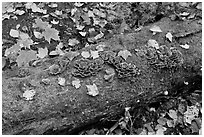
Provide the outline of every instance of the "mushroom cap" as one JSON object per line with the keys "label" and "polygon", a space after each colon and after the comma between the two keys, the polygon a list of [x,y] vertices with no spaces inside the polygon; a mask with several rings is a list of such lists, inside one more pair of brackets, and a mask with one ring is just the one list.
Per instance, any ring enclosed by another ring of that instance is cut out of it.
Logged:
{"label": "mushroom cap", "polygon": [[155,25],[153,25],[150,29],[150,31],[157,32],[162,32],[161,28],[159,26]]}

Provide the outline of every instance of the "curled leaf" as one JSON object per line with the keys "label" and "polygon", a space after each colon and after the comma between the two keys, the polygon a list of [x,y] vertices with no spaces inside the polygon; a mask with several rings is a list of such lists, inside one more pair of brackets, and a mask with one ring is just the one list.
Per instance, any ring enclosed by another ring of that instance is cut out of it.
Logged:
{"label": "curled leaf", "polygon": [[171,43],[172,41],[173,36],[172,35],[169,31],[166,35],[166,37]]}
{"label": "curled leaf", "polygon": [[155,25],[153,25],[150,29],[151,32],[152,30],[153,34],[154,36],[157,32],[158,33],[162,32],[161,28],[159,26]]}
{"label": "curled leaf", "polygon": [[97,87],[94,83],[93,85],[86,85],[88,92],[87,94],[91,96],[95,96],[99,94],[99,92]]}
{"label": "curled leaf", "polygon": [[181,45],[179,46],[185,49],[189,49],[191,47],[187,44],[183,45]]}

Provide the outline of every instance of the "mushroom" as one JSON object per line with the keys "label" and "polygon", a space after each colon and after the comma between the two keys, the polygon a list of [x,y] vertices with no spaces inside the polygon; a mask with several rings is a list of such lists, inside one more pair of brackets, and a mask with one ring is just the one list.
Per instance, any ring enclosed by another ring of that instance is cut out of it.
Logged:
{"label": "mushroom", "polygon": [[152,30],[153,34],[154,35],[157,33],[163,32],[162,31],[159,26],[155,25],[153,25],[150,29],[151,32]]}

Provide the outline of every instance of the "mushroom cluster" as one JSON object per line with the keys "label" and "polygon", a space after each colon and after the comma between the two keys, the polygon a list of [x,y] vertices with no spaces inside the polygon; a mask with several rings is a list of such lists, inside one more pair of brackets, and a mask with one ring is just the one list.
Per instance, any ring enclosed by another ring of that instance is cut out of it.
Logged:
{"label": "mushroom cluster", "polygon": [[168,68],[176,68],[182,65],[183,61],[182,53],[177,49],[174,47],[172,47],[170,48],[164,45],[163,45],[158,48],[160,49],[158,49],[151,47],[148,48],[146,54],[148,62],[152,67],[157,69],[157,68],[161,69]]}
{"label": "mushroom cluster", "polygon": [[85,77],[96,75],[97,73],[98,72],[103,69],[103,66],[104,62],[101,58],[97,58],[92,60],[86,59],[82,59],[76,60],[74,64],[74,68],[72,72],[73,77],[74,76]]}
{"label": "mushroom cluster", "polygon": [[99,54],[99,55],[104,61],[106,63],[113,66],[115,69],[118,75],[118,78],[123,78],[135,76],[140,74],[140,70],[133,64],[131,63],[127,63],[121,56],[117,56],[115,52],[111,51],[106,51]]}

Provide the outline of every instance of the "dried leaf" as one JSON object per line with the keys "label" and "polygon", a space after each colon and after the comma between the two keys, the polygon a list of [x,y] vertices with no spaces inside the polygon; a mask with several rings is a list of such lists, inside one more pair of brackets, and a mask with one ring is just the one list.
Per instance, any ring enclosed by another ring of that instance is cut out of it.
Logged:
{"label": "dried leaf", "polygon": [[147,43],[149,47],[153,47],[157,49],[159,49],[159,45],[156,40],[152,39],[148,40],[148,43]]}
{"label": "dried leaf", "polygon": [[20,45],[22,47],[30,49],[30,45],[33,45],[33,41],[27,33],[20,32],[20,36],[19,34],[20,38],[18,41],[18,42]]}
{"label": "dried leaf", "polygon": [[33,100],[34,95],[35,97],[36,91],[34,90],[27,90],[23,93],[23,97],[27,100]]}
{"label": "dried leaf", "polygon": [[6,58],[4,57],[2,57],[2,68],[4,68],[6,64]]}
{"label": "dried leaf", "polygon": [[34,26],[32,27],[37,28],[37,27],[44,30],[45,28],[50,27],[52,26],[47,22],[43,22],[40,18],[36,18],[38,19],[35,19],[35,24],[32,25]]}
{"label": "dried leaf", "polygon": [[167,120],[167,123],[168,127],[174,127],[174,121],[172,120]]}
{"label": "dried leaf", "polygon": [[199,132],[199,128],[196,122],[194,121],[192,121],[191,124],[190,129],[191,127],[192,133],[198,133]]}
{"label": "dried leaf", "polygon": [[161,28],[159,26],[155,25],[153,25],[150,29],[151,32],[152,30],[153,34],[154,36],[157,32],[158,33],[162,32]]}
{"label": "dried leaf", "polygon": [[65,86],[66,79],[61,77],[59,77],[58,80],[58,84],[62,86]]}
{"label": "dried leaf", "polygon": [[106,70],[106,74],[108,75],[104,75],[104,79],[110,82],[113,80],[115,74],[115,70],[112,68],[110,68]]}
{"label": "dried leaf", "polygon": [[191,47],[187,44],[183,45],[181,45],[179,46],[185,49],[189,49]]}
{"label": "dried leaf", "polygon": [[172,41],[173,36],[172,35],[169,31],[166,35],[166,37],[171,43]]}
{"label": "dried leaf", "polygon": [[99,94],[99,92],[97,87],[94,83],[93,85],[86,85],[88,91],[87,94],[91,96],[95,96]]}
{"label": "dried leaf", "polygon": [[98,52],[99,51],[94,51],[90,50],[91,57],[94,59],[99,57]]}
{"label": "dried leaf", "polygon": [[177,120],[178,116],[177,115],[177,111],[170,109],[168,114],[172,119]]}
{"label": "dried leaf", "polygon": [[187,123],[191,124],[191,121],[195,119],[198,115],[199,113],[199,109],[195,106],[187,106],[187,110],[184,114],[184,121]]}
{"label": "dried leaf", "polygon": [[202,10],[202,3],[200,2],[196,7],[197,9]]}
{"label": "dried leaf", "polygon": [[24,66],[29,66],[29,62],[33,60],[36,60],[37,59],[36,52],[32,50],[27,51],[23,50],[21,52],[20,50],[19,56],[17,58],[17,60],[16,60],[19,67]]}
{"label": "dried leaf", "polygon": [[85,58],[89,58],[90,57],[90,53],[87,51],[82,51],[81,56]]}
{"label": "dried leaf", "polygon": [[47,40],[50,44],[50,40],[52,39],[58,41],[56,40],[60,40],[59,35],[58,37],[59,31],[53,28],[48,27],[44,29],[46,30],[42,32],[43,37],[44,35],[45,40]]}
{"label": "dried leaf", "polygon": [[15,54],[19,52],[21,48],[22,47],[18,44],[20,43],[18,43],[9,48],[5,50],[5,52],[4,56],[7,56],[11,54]]}
{"label": "dried leaf", "polygon": [[80,80],[76,78],[72,81],[72,85],[77,89],[80,88],[81,84],[80,85]]}
{"label": "dried leaf", "polygon": [[41,39],[43,36],[40,32],[34,31],[34,35],[36,38]]}
{"label": "dried leaf", "polygon": [[127,56],[132,56],[132,54],[127,50],[121,50],[120,52],[119,50],[118,56],[122,56],[125,60],[129,57]]}
{"label": "dried leaf", "polygon": [[93,38],[96,40],[97,40],[103,37],[104,35],[105,34],[101,33],[97,35]]}
{"label": "dried leaf", "polygon": [[38,52],[37,56],[40,58],[43,58],[47,56],[48,54],[48,50],[46,46],[43,50],[43,48],[38,48]]}
{"label": "dried leaf", "polygon": [[74,45],[81,43],[75,38],[73,39],[69,39],[69,45],[72,46],[76,46]]}
{"label": "dried leaf", "polygon": [[15,38],[19,37],[19,33],[20,34],[18,30],[11,29],[9,34],[10,34],[11,37],[15,37]]}
{"label": "dried leaf", "polygon": [[71,61],[80,54],[78,53],[80,52],[75,51],[77,52],[69,51],[71,52],[67,52],[63,55],[65,56]]}
{"label": "dried leaf", "polygon": [[161,125],[165,125],[167,121],[167,119],[162,117],[161,117],[156,121]]}
{"label": "dried leaf", "polygon": [[18,15],[23,15],[25,12],[26,11],[20,10],[16,10],[14,13]]}
{"label": "dried leaf", "polygon": [[79,32],[81,36],[84,36],[82,37],[86,36],[86,32]]}

